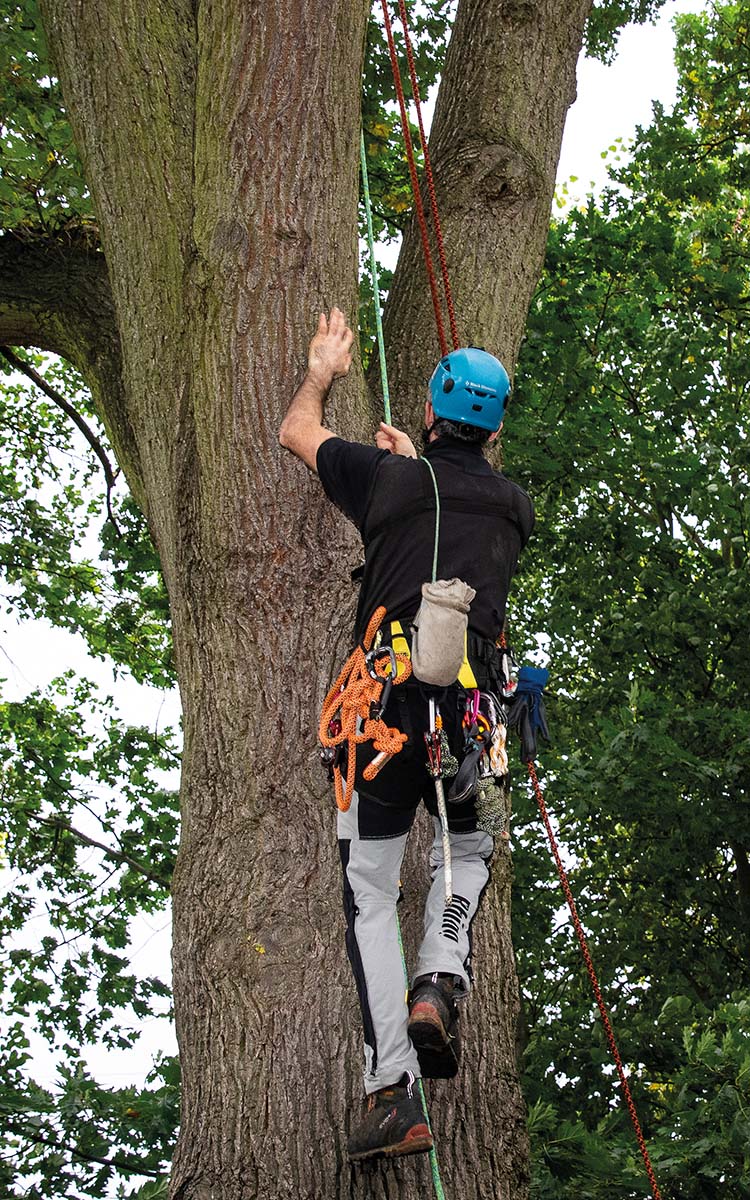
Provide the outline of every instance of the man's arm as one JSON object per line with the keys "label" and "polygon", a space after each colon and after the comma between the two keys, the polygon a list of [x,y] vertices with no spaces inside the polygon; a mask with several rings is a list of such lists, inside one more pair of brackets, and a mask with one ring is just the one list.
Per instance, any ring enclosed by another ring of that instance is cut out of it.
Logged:
{"label": "man's arm", "polygon": [[334,306],[329,319],[321,312],[317,331],[310,344],[308,355],[308,370],[303,382],[295,394],[279,431],[279,442],[315,471],[318,448],[322,443],[335,435],[322,424],[325,401],[334,380],[346,376],[352,361],[351,348],[354,336],[342,311]]}

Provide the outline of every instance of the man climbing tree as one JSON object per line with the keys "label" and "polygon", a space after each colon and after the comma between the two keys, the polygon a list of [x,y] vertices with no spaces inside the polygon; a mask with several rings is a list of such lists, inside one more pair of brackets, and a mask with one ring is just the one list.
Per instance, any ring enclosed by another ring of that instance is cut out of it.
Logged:
{"label": "man climbing tree", "polygon": [[[365,1037],[367,1113],[349,1140],[349,1157],[359,1161],[379,1155],[409,1154],[431,1149],[433,1141],[414,1082],[419,1077],[450,1078],[457,1073],[460,1052],[457,1001],[467,996],[471,982],[471,925],[488,880],[497,815],[478,811],[478,761],[505,727],[488,721],[483,744],[472,703],[503,691],[502,667],[496,642],[502,631],[508,587],[533,523],[532,505],[523,491],[485,463],[481,449],[499,435],[509,391],[509,379],[500,361],[481,349],[459,349],[443,358],[433,374],[425,407],[424,459],[420,462],[408,436],[382,423],[374,447],[339,440],[323,426],[324,404],[334,380],[349,373],[353,335],[336,307],[328,320],[323,313],[309,350],[307,374],[281,426],[280,442],[319,473],[326,493],[358,527],[367,552],[354,637],[363,639],[379,604],[384,609],[378,623],[382,647],[409,653],[408,633],[415,619],[420,627],[410,655],[413,670],[402,687],[390,688],[387,703],[380,697],[379,719],[399,731],[405,741],[371,780],[366,769],[376,758],[377,744],[348,745],[358,764],[346,764],[356,789],[340,806],[338,833],[343,870],[348,952],[359,994]],[[433,818],[432,882],[425,910],[425,926],[407,1010],[396,912],[403,856],[420,798]],[[428,766],[454,777],[446,806],[438,799]],[[435,727],[437,704],[446,741]],[[334,684],[334,704],[344,705]]]}
{"label": "man climbing tree", "polygon": [[[342,1116],[352,1103],[346,1068],[357,1038],[337,937],[336,862],[327,797],[311,760],[317,682],[332,664],[339,632],[347,623],[344,564],[354,536],[332,528],[326,502],[277,445],[277,429],[296,384],[310,322],[336,299],[351,313],[357,298],[357,171],[362,77],[369,10],[367,0],[251,5],[241,0],[38,0],[86,181],[72,171],[77,196],[91,197],[97,221],[76,221],[71,199],[39,185],[10,216],[0,247],[0,342],[56,351],[78,368],[90,388],[131,491],[148,520],[168,590],[185,733],[181,790],[182,834],[174,880],[174,996],[182,1075],[181,1131],[171,1177],[178,1200],[364,1196],[372,1189],[343,1169]],[[564,117],[575,93],[575,67],[593,0],[460,0],[430,137],[462,339],[494,346],[512,369],[542,260]],[[437,1125],[448,1187],[468,1199],[493,1194],[524,1200],[528,1181],[525,1117],[515,1064],[517,990],[509,926],[509,863],[499,862],[480,920],[484,967],[469,1043],[482,1041],[482,1065],[456,1119],[452,1100],[439,1107]],[[408,228],[384,319],[400,426],[407,426],[437,357],[429,296],[416,231]],[[335,398],[335,427],[352,439],[378,422],[360,371],[351,370]],[[599,45],[631,14],[642,19],[661,2],[608,0],[596,9]],[[385,1170],[379,1194],[411,1200],[424,1193],[424,1167],[406,1182]],[[74,153],[67,143],[50,148],[47,171]],[[39,21],[34,0],[24,0],[24,20]],[[381,36],[370,23],[371,62]]]}

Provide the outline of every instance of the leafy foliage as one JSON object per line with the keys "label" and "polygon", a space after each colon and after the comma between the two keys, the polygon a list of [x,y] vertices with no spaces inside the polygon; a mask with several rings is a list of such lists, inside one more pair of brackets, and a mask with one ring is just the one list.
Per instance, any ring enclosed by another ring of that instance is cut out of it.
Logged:
{"label": "leafy foliage", "polygon": [[[746,593],[747,113],[742,88],[748,5],[722,4],[714,21],[691,17],[681,22],[679,104],[673,114],[661,113],[607,197],[553,226],[546,274],[532,315],[509,450],[541,503],[536,559],[525,571],[526,625],[547,630],[561,685],[552,706],[558,733],[547,776],[565,795],[562,832],[576,863],[576,884],[652,1144],[660,1175],[680,1197],[747,1196],[747,892],[737,885],[747,860],[747,632],[740,618]],[[129,1194],[152,1200],[166,1194],[165,1169],[176,1119],[177,1063],[162,1059],[143,1089],[103,1089],[84,1065],[87,1045],[132,1046],[137,1022],[166,1004],[163,980],[139,977],[127,961],[132,918],[163,909],[175,850],[176,804],[160,779],[176,760],[172,734],[125,726],[90,682],[69,675],[22,699],[0,702],[4,898],[0,907],[0,986],[9,1020],[0,1054],[0,1184],[7,1195],[99,1196],[117,1179],[148,1179]],[[92,490],[97,478],[57,408],[6,373],[0,403],[5,440],[0,456],[0,575],[6,607],[82,635],[93,655],[161,688],[172,683],[166,597],[145,522],[127,497],[116,503],[117,533]],[[606,1054],[533,814],[524,800],[518,815],[518,938],[528,1024],[527,1087],[537,1151],[536,1196],[626,1197],[643,1194],[642,1171],[604,1066]],[[47,237],[93,220],[90,201],[46,49],[35,0],[20,0],[0,10],[0,225],[16,234]],[[370,22],[362,109],[379,239],[388,241],[411,219],[411,193],[382,28]],[[425,96],[438,79],[455,4],[426,0],[413,15],[418,72]],[[653,19],[664,0],[600,0],[586,31],[588,52],[611,58],[623,22]],[[33,355],[31,361],[95,424],[91,402],[69,367]],[[58,1083],[44,1088],[33,1080],[31,1029],[38,1029],[58,1054]],[[362,320],[365,355],[374,331]]]}
{"label": "leafy foliage", "polygon": [[173,1131],[177,1121],[178,1069],[176,1059],[161,1059],[150,1072],[147,1089],[125,1088],[105,1091],[93,1080],[72,1050],[69,1063],[61,1069],[58,1089],[55,1093],[28,1083],[24,1070],[28,1055],[17,1027],[11,1033],[11,1047],[2,1052],[3,1071],[0,1080],[0,1105],[6,1146],[11,1155],[15,1152],[32,1181],[19,1193],[11,1190],[16,1181],[8,1166],[9,1157],[0,1161],[0,1181],[6,1185],[5,1196],[22,1195],[30,1200],[56,1195],[74,1197],[101,1196],[118,1176],[151,1177],[149,1183],[127,1194],[151,1200],[166,1194],[164,1167],[170,1156]]}
{"label": "leafy foliage", "polygon": [[[0,702],[0,826],[4,858],[0,907],[0,994],[7,1024],[0,1061],[4,1161],[15,1163],[4,1195],[99,1194],[108,1180],[132,1173],[157,1177],[168,1159],[176,1117],[176,1065],[165,1062],[144,1089],[105,1090],[88,1073],[84,1059],[86,1046],[131,1047],[143,1020],[170,1009],[165,981],[139,975],[130,964],[133,921],[165,911],[177,839],[177,797],[160,782],[179,762],[174,734],[125,725],[92,683],[69,672],[42,692]],[[89,459],[66,413],[24,380],[7,374],[0,406],[5,435],[0,452],[0,572],[6,609],[19,617],[45,618],[59,628],[82,635],[91,654],[142,680],[163,688],[173,682],[165,590],[144,520],[128,497],[114,503],[118,530],[104,516],[99,464]],[[93,426],[96,422],[89,397],[69,367],[35,356],[32,362]],[[58,1082],[52,1090],[39,1086],[30,1075],[32,1035],[47,1041],[58,1059]],[[92,521],[100,524],[100,538],[92,537]],[[99,560],[91,553],[99,541]]]}
{"label": "leafy foliage", "polygon": [[[669,1082],[652,1083],[649,1096],[656,1116],[648,1137],[650,1155],[663,1195],[678,1196],[683,1200],[713,1200],[721,1196],[748,1196],[750,1173],[750,1006],[745,996],[722,1005],[707,1023],[694,1018],[689,998],[677,995],[666,1003],[659,1017],[662,1028],[678,1040],[682,1030],[683,1059]],[[553,1103],[539,1099],[530,1111],[530,1128],[537,1147],[534,1195],[547,1200],[562,1200],[573,1192],[584,1200],[623,1200],[644,1194],[644,1172],[626,1116],[614,1109],[601,1118],[593,1130],[580,1120],[560,1119]]]}
{"label": "leafy foliage", "polygon": [[585,47],[588,54],[610,63],[615,56],[619,31],[627,23],[643,23],[654,20],[664,5],[665,0],[595,0],[587,25],[585,39]]}
{"label": "leafy foliage", "polygon": [[[85,553],[91,520],[103,519],[103,499],[92,487],[98,465],[92,457],[82,455],[80,440],[68,417],[44,396],[13,375],[5,363],[4,386],[0,391],[0,422],[6,433],[0,448],[0,487],[4,501],[0,515],[0,578],[5,585],[4,600],[20,616],[44,616],[56,626],[83,634],[93,657],[110,658],[133,673],[136,679],[161,687],[172,685],[174,678],[168,629],[168,603],[157,560],[143,517],[127,494],[116,504],[117,528],[107,523],[101,527],[101,559],[98,565]],[[62,361],[26,354],[25,358],[41,370],[48,382],[66,394],[81,415],[92,424],[98,423],[89,394],[73,369]],[[98,440],[106,440],[101,427]]]}
{"label": "leafy foliage", "polygon": [[[749,5],[728,4],[679,24],[680,94],[673,114],[660,111],[604,197],[552,225],[545,274],[533,306],[518,381],[518,410],[505,439],[539,503],[539,530],[523,588],[524,624],[543,631],[559,685],[551,704],[556,744],[545,758],[553,806],[560,808],[560,833],[574,864],[574,885],[623,1052],[666,1196],[750,1195],[750,1176],[742,1145],[749,961],[750,747],[748,592],[750,359],[750,245],[745,214],[750,200],[741,122]],[[519,815],[517,927],[528,1022],[527,1088],[539,1132],[536,1195],[640,1196],[643,1189],[626,1116],[613,1108],[617,1089],[600,1031],[531,807],[524,798]],[[721,1070],[709,1071],[708,1052],[737,1068],[733,1093]]]}
{"label": "leafy foliage", "polygon": [[71,225],[93,221],[89,195],[62,102],[59,84],[50,71],[47,47],[36,0],[20,0],[14,3],[5,3],[0,11],[0,184],[0,228],[17,230],[28,229],[51,234]]}

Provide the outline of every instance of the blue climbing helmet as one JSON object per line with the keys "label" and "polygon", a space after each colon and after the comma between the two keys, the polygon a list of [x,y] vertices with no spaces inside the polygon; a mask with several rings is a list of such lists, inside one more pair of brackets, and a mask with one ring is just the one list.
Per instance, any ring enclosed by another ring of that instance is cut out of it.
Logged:
{"label": "blue climbing helmet", "polygon": [[508,374],[500,361],[486,350],[470,347],[455,350],[441,359],[430,380],[431,403],[436,417],[493,431],[498,429],[503,418],[510,387]]}

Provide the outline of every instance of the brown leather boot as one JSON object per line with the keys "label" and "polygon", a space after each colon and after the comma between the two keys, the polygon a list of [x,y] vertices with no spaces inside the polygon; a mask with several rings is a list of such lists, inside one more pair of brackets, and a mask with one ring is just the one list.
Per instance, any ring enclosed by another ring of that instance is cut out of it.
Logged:
{"label": "brown leather boot", "polygon": [[433,1141],[424,1113],[416,1082],[410,1071],[401,1077],[398,1083],[382,1089],[368,1096],[365,1117],[351,1135],[348,1142],[348,1153],[351,1161],[360,1161],[379,1156],[393,1157],[429,1151],[433,1148]]}
{"label": "brown leather boot", "polygon": [[435,973],[417,979],[410,995],[408,1032],[417,1053],[422,1074],[426,1078],[452,1078],[457,1074],[460,1058],[460,1041],[458,1029],[458,1014],[455,998],[454,975]]}

